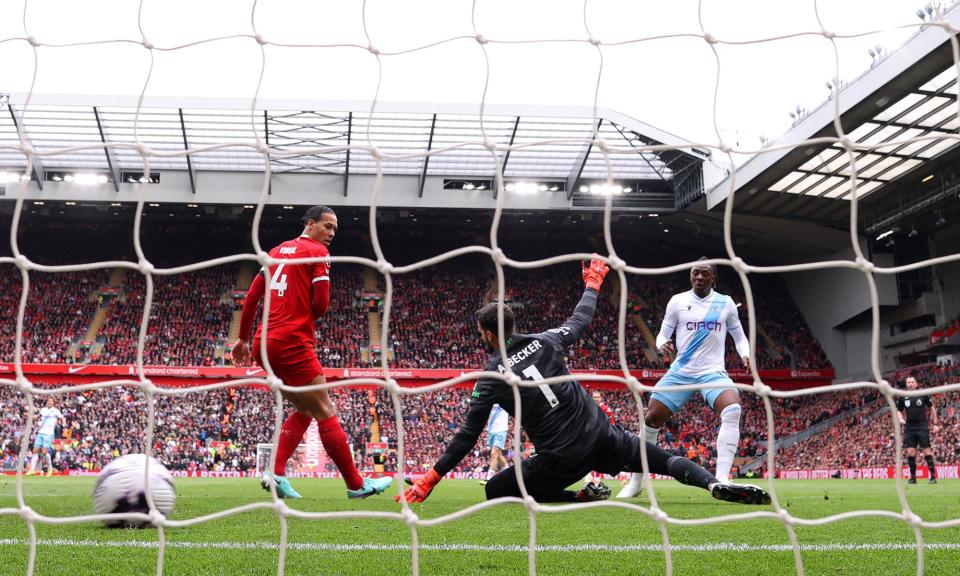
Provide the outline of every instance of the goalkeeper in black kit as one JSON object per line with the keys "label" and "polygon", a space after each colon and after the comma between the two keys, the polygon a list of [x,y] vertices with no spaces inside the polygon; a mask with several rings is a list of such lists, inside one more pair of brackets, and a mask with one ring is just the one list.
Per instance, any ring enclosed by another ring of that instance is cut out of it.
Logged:
{"label": "goalkeeper in black kit", "polygon": [[[640,438],[617,425],[613,425],[583,387],[576,381],[519,388],[520,406],[515,406],[513,388],[498,378],[480,378],[474,388],[466,420],[431,470],[416,480],[402,496],[409,502],[423,502],[444,475],[453,469],[474,446],[482,432],[493,404],[498,404],[515,417],[520,413],[521,423],[534,445],[536,454],[522,461],[523,480],[529,495],[539,502],[572,502],[605,499],[610,493],[585,489],[578,492],[566,489],[592,470],[613,475],[622,471],[641,472]],[[608,269],[602,260],[596,259],[583,266],[584,292],[572,315],[562,326],[536,334],[514,334],[514,314],[508,306],[504,310],[504,332],[508,367],[504,367],[498,346],[497,305],[491,302],[476,311],[479,335],[491,354],[486,370],[505,373],[509,370],[525,380],[534,381],[570,374],[563,360],[566,349],[582,335],[593,318],[600,289]],[[764,490],[752,485],[724,484],[705,469],[685,458],[671,454],[647,442],[646,450],[650,473],[672,476],[680,482],[708,490],[715,499],[748,504],[768,504],[771,498]],[[491,477],[485,487],[487,499],[521,496],[515,470],[512,466]]]}

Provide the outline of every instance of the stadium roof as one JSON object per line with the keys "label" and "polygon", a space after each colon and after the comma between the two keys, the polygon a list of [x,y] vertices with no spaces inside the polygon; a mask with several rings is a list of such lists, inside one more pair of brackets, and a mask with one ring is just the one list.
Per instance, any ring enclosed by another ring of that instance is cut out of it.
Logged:
{"label": "stadium roof", "polygon": [[[879,58],[872,68],[858,78],[844,85],[839,93],[842,128],[851,140],[874,149],[855,151],[858,179],[858,198],[867,198],[867,204],[879,205],[892,189],[904,192],[903,185],[922,165],[926,175],[932,163],[936,165],[955,155],[957,143],[957,75],[949,38],[939,27],[929,26],[917,33],[897,51]],[[737,169],[735,211],[744,214],[808,219],[845,226],[849,215],[849,200],[851,196],[849,156],[839,144],[821,145],[779,149],[759,154]],[[834,126],[835,101],[831,98],[812,111],[797,110],[799,120],[775,145],[799,143],[812,138],[838,136]],[[729,176],[711,189],[707,196],[707,208],[713,208],[725,200],[730,190]],[[944,17],[955,26],[960,26],[960,7],[954,6]],[[914,138],[928,138],[905,144],[893,144]],[[916,195],[922,191],[910,189]]]}
{"label": "stadium roof", "polygon": [[[595,121],[593,109],[565,107],[488,106],[481,124],[476,105],[379,103],[371,115],[369,102],[267,101],[251,114],[249,100],[175,99],[148,99],[136,120],[136,99],[109,97],[35,96],[25,109],[23,96],[9,96],[0,116],[0,170],[23,170],[26,157],[19,152],[18,121],[32,146],[42,152],[81,146],[92,147],[37,158],[46,172],[65,170],[112,172],[119,185],[119,171],[143,170],[143,161],[135,148],[121,147],[106,153],[101,143],[134,143],[136,124],[140,141],[161,154],[178,154],[185,149],[224,144],[223,148],[196,154],[151,157],[151,170],[242,172],[263,172],[265,159],[255,148],[258,138],[278,154],[270,157],[272,172],[334,175],[375,174],[376,162],[368,151],[347,146],[373,144],[385,155],[406,157],[382,162],[385,175],[493,179],[497,168],[491,153],[483,147],[484,135],[500,145],[521,147],[500,155],[506,178],[563,182],[570,198],[581,181],[607,179],[607,162],[602,151],[589,144],[594,127],[609,145],[633,151],[612,153],[609,157],[614,181],[660,183],[671,190],[696,172],[697,177],[684,189],[688,203],[703,195],[701,164],[708,152],[693,149],[687,141],[612,110],[598,109]],[[637,147],[661,144],[686,147],[662,152],[639,151]],[[548,143],[527,147],[521,146],[544,141]]]}

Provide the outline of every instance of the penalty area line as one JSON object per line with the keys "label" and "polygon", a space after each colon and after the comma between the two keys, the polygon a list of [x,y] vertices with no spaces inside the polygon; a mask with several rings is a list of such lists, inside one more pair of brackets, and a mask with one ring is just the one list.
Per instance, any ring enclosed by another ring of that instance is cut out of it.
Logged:
{"label": "penalty area line", "polygon": [[[569,544],[565,545],[538,545],[535,549],[539,552],[569,553],[592,552],[664,552],[663,544],[612,545],[596,544]],[[792,545],[784,544],[754,545],[739,543],[721,542],[695,545],[685,544],[670,545],[670,549],[679,552],[789,552],[793,550]],[[837,543],[800,545],[800,550],[806,552],[871,551],[904,551],[917,549],[914,543]],[[412,548],[406,544],[384,544],[288,543],[287,550],[357,552],[368,551],[408,551]],[[280,544],[271,542],[202,542],[168,541],[164,548],[171,549],[259,550],[277,550]],[[101,548],[130,548],[157,549],[158,543],[154,541],[113,541],[62,539],[38,539],[37,544],[41,546],[67,546]],[[455,544],[421,544],[418,549],[428,551],[470,551],[527,553],[528,547],[520,545]],[[927,550],[960,550],[960,543],[928,543],[923,546]],[[25,539],[0,539],[0,546],[26,546],[30,542]]]}

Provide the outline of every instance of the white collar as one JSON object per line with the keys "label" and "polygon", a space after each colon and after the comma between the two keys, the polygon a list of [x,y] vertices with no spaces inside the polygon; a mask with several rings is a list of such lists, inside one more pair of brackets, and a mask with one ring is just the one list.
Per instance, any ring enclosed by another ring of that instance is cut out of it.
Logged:
{"label": "white collar", "polygon": [[688,292],[699,302],[703,302],[707,300],[712,296],[715,294],[715,290],[713,288],[705,297],[701,298],[696,295],[695,291],[692,289]]}

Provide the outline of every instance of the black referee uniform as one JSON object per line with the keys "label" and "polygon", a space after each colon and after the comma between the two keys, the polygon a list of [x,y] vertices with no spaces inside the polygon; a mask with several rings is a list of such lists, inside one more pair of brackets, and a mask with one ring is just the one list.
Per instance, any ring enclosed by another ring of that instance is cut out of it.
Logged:
{"label": "black referee uniform", "polygon": [[[577,493],[564,488],[582,479],[591,469],[613,475],[622,471],[641,472],[640,439],[618,425],[611,425],[608,418],[579,383],[571,381],[558,384],[519,388],[521,403],[521,423],[535,447],[536,454],[522,462],[522,473],[528,493],[539,502],[569,502],[577,500]],[[486,369],[505,373],[509,370],[526,380],[536,381],[569,373],[563,359],[565,350],[580,337],[593,318],[598,295],[595,289],[587,288],[572,316],[561,327],[535,334],[511,334],[507,340],[507,367],[503,366],[499,351],[492,354]],[[442,476],[451,471],[474,446],[483,429],[493,405],[498,404],[514,417],[517,411],[512,387],[498,379],[479,379],[474,388],[466,420],[433,468]],[[712,474],[685,458],[673,455],[648,442],[646,449],[651,473],[670,475],[679,481],[706,489],[718,481]],[[521,497],[514,467],[512,466],[493,476],[486,485],[486,497],[490,499],[508,496]],[[715,498],[748,503],[764,503],[770,500],[763,491],[717,494],[729,489],[725,487],[712,492]]]}
{"label": "black referee uniform", "polygon": [[[927,411],[935,409],[932,400],[929,396],[913,396],[911,397],[899,397],[897,401],[897,410],[905,415],[905,421],[903,433],[903,448],[914,449],[918,446],[922,449],[929,449],[931,445]],[[925,458],[929,471],[929,477],[931,482],[936,480],[935,464],[932,455],[926,454]],[[907,456],[911,482],[916,482],[916,456]]]}

